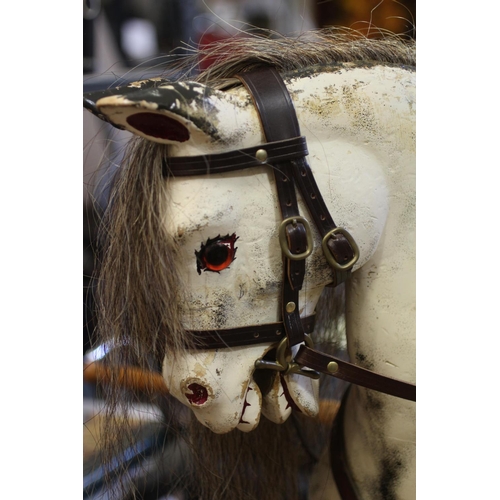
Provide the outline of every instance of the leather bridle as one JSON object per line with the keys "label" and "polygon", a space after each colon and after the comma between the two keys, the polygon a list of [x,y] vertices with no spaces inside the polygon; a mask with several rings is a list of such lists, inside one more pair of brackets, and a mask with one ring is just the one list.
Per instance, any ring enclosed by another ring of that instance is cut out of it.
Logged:
{"label": "leather bridle", "polygon": [[265,66],[254,70],[237,75],[252,97],[260,118],[267,142],[263,145],[220,154],[189,157],[170,157],[163,165],[164,175],[181,176],[203,175],[228,172],[266,165],[272,166],[276,183],[279,203],[283,220],[279,229],[279,240],[283,255],[284,273],[281,307],[282,322],[228,329],[192,331],[197,349],[209,349],[238,346],[280,341],[281,345],[286,344],[287,349],[300,345],[293,362],[289,355],[285,364],[262,362],[258,368],[270,368],[287,373],[293,372],[315,377],[313,370],[374,390],[408,400],[416,401],[416,385],[384,376],[316,350],[309,346],[305,334],[314,331],[314,315],[304,318],[299,316],[299,293],[305,276],[305,260],[313,250],[311,230],[308,222],[299,212],[296,194],[298,188],[322,238],[322,246],[325,258],[334,272],[333,287],[347,280],[359,256],[359,250],[352,236],[344,229],[337,226],[330,215],[306,158],[308,152],[305,138],[301,134],[295,110],[289,93],[279,73],[273,67]]}

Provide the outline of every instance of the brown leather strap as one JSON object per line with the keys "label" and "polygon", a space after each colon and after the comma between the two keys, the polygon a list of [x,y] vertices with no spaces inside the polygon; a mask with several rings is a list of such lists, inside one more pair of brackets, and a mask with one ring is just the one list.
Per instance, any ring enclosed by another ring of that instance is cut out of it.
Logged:
{"label": "brown leather strap", "polygon": [[358,500],[358,496],[355,489],[355,484],[347,467],[345,448],[345,442],[343,430],[346,403],[349,392],[349,387],[342,399],[341,405],[332,427],[330,445],[330,465],[337,489],[342,500]]}
{"label": "brown leather strap", "polygon": [[[194,337],[196,349],[211,349],[231,347],[246,345],[252,345],[270,342],[274,343],[280,341],[286,334],[285,326],[283,322],[277,322],[268,324],[226,329],[199,331],[189,330]],[[299,319],[301,322],[301,327],[305,333],[310,333],[314,332],[315,314]]]}
{"label": "brown leather strap", "polygon": [[[275,140],[300,134],[300,129],[291,97],[280,75],[274,68],[265,67],[238,76],[252,95],[268,140]],[[282,165],[278,164],[274,169],[283,218],[298,214],[298,208],[295,204],[295,188],[292,175],[322,237],[337,227],[334,222],[329,212],[305,156]],[[329,237],[326,246],[338,264],[343,265],[352,261],[355,254],[354,250],[344,234],[338,233]],[[334,273],[334,284],[338,285],[348,279],[351,269],[337,269],[332,266]]]}
{"label": "brown leather strap", "polygon": [[286,87],[279,73],[272,66],[264,66],[262,67],[236,76],[245,86],[249,91],[255,103],[267,140],[274,141],[292,137],[296,137],[300,136],[300,130],[293,103]]}
{"label": "brown leather strap", "polygon": [[303,331],[299,310],[299,291],[292,288],[286,278],[283,283],[282,298],[282,316],[285,326],[289,343],[289,346],[294,346],[304,341],[304,329]]}
{"label": "brown leather strap", "polygon": [[[291,171],[291,164],[287,163],[279,163],[273,169],[277,190],[281,213],[284,220],[290,217],[299,217],[299,212],[294,183]],[[305,273],[305,259],[297,260],[284,259],[285,276],[284,277],[288,282],[290,287],[294,290],[301,290]],[[286,237],[291,254],[299,254],[305,251],[306,247],[306,230],[302,222],[295,225],[289,223],[286,227]]]}
{"label": "brown leather strap", "polygon": [[[237,76],[249,91],[259,115],[266,139],[271,142],[300,136],[300,130],[293,103],[286,87],[278,72],[273,67],[264,67]],[[290,347],[305,341],[299,313],[298,292],[301,288],[305,274],[305,259],[296,260],[284,258],[284,277],[282,307],[282,316],[287,332]],[[283,220],[300,216],[296,195],[292,162],[276,162],[273,169],[281,212]],[[299,254],[304,252],[307,246],[307,241],[306,229],[301,222],[286,225],[286,236],[291,254]],[[293,310],[289,307],[293,303]]]}
{"label": "brown leather strap", "polygon": [[[270,164],[274,164],[300,158],[308,154],[306,139],[303,137],[295,137],[267,143],[262,145],[224,153],[210,155],[181,157],[170,157],[165,160],[163,164],[163,175],[184,176],[205,175],[222,173],[245,169]],[[268,158],[264,161],[257,157],[257,152],[263,149],[264,147]]]}
{"label": "brown leather strap", "polygon": [[363,387],[404,399],[412,401],[416,401],[416,385],[381,375],[337,358],[320,352],[303,345],[300,347],[295,359],[298,364]]}
{"label": "brown leather strap", "polygon": [[[286,227],[286,234],[289,250],[290,248],[292,254],[300,254],[305,252],[307,248],[307,235],[304,225],[299,223],[295,225],[289,223]],[[292,290],[298,291],[302,289],[303,282],[305,274],[305,259],[299,260],[288,260],[286,262],[286,277]]]}
{"label": "brown leather strap", "polygon": [[[325,203],[310,167],[305,157],[292,161],[294,177],[316,226],[323,238],[329,232],[337,227]],[[340,265],[351,261],[354,255],[353,249],[348,241],[343,234],[336,234],[328,239],[327,245],[329,250]],[[335,286],[347,280],[350,274],[351,269],[344,271],[334,269],[335,273]]]}

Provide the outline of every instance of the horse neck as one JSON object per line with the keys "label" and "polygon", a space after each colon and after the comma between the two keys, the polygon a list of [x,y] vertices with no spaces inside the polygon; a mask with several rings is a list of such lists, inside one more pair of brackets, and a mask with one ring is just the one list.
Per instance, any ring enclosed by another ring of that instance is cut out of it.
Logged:
{"label": "horse neck", "polygon": [[[393,197],[385,230],[378,247],[370,261],[354,273],[347,289],[346,320],[348,336],[348,349],[352,361],[378,373],[415,383],[415,244],[414,219],[408,210],[408,198]],[[380,498],[411,499],[415,494],[415,403],[359,388],[353,388],[347,402],[344,432],[349,468],[362,492],[361,498]],[[376,497],[372,488],[378,492]]]}
{"label": "horse neck", "polygon": [[[349,353],[352,361],[375,372],[415,383],[415,125],[414,121],[415,73],[406,69],[381,66],[366,68],[347,67],[333,73],[320,74],[308,79],[293,79],[289,83],[303,133],[308,134],[309,158],[316,177],[331,213],[337,224],[351,231],[360,248],[361,256],[346,290],[346,316]],[[380,498],[411,499],[415,494],[415,404],[353,386],[347,402],[344,432],[348,466],[362,498]]]}
{"label": "horse neck", "polygon": [[[330,107],[340,104],[338,116],[331,121],[334,125],[330,133],[329,160],[330,178],[339,179],[338,170],[343,168],[341,157],[335,165],[335,155],[339,148],[349,148],[351,167],[357,169],[344,185],[346,192],[351,191],[352,197],[346,208],[344,192],[338,195],[337,215],[340,223],[351,229],[361,247],[360,267],[354,272],[346,290],[346,319],[348,350],[352,361],[378,373],[415,383],[415,164],[414,135],[414,74],[401,69],[380,67],[362,71],[357,69],[345,76],[345,84],[341,93],[345,96],[330,102]],[[415,403],[353,386],[347,402],[344,430],[348,466],[362,498],[379,498],[412,499],[415,494]],[[313,142],[313,156],[322,154]],[[327,144],[319,128],[319,143]],[[347,189],[349,182],[355,185]]]}

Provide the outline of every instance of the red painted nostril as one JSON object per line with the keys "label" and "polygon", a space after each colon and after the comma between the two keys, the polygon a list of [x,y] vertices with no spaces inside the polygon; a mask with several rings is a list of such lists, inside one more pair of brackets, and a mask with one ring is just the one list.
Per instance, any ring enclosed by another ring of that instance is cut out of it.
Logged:
{"label": "red painted nostril", "polygon": [[195,383],[191,383],[187,388],[193,393],[185,393],[186,398],[188,399],[191,404],[197,405],[201,405],[205,403],[208,399],[208,393],[205,387]]}

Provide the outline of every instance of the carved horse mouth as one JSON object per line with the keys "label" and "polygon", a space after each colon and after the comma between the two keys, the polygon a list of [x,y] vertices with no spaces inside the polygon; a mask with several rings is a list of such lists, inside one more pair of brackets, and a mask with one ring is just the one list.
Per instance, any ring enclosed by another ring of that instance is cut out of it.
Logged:
{"label": "carved horse mouth", "polygon": [[249,424],[250,422],[244,420],[244,415],[247,408],[247,407],[252,406],[250,402],[249,404],[247,399],[248,393],[248,391],[252,391],[253,389],[250,387],[248,387],[243,406],[243,410],[239,421],[239,424]]}
{"label": "carved horse mouth", "polygon": [[[274,372],[270,370],[255,370],[253,377],[254,380],[261,391],[263,397],[266,397],[272,389],[276,377],[279,376],[279,380],[283,389],[283,393],[279,395],[282,396],[286,399],[287,403],[286,409],[290,408],[295,411],[302,412],[298,405],[294,401],[289,391],[286,380],[283,374]],[[265,361],[271,362],[276,359],[277,352],[277,348],[272,348],[262,359]]]}

